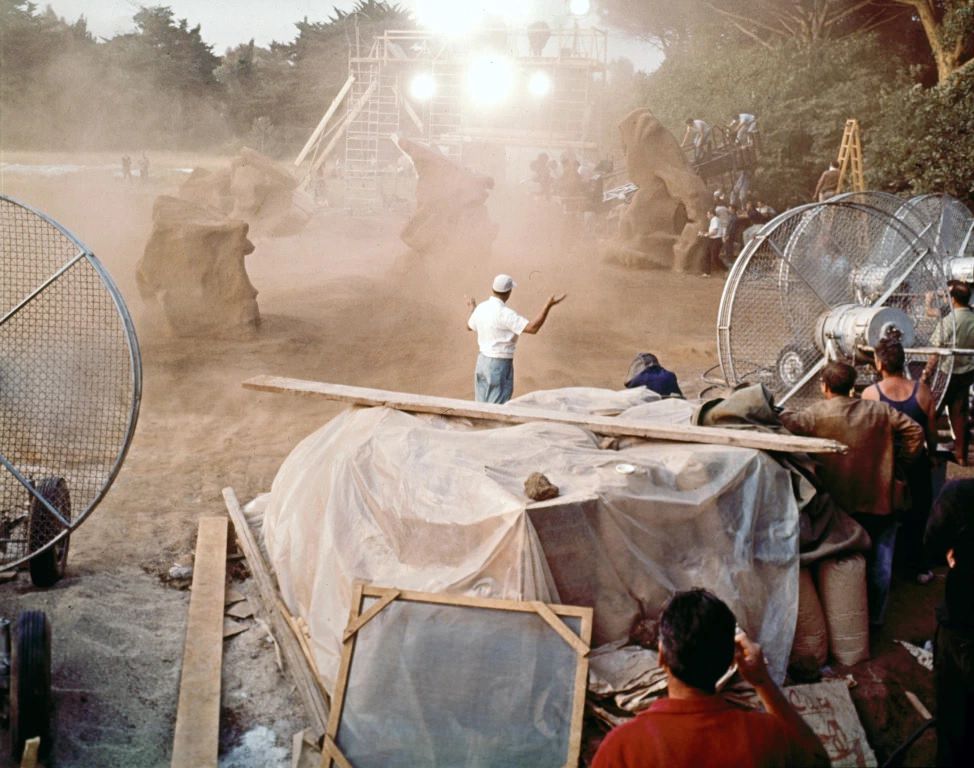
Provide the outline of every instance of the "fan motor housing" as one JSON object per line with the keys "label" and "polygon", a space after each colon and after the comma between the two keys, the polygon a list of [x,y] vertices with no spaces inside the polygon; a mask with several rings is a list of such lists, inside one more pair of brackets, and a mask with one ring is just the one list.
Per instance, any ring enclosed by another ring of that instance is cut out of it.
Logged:
{"label": "fan motor housing", "polygon": [[831,357],[830,346],[842,356],[864,362],[868,357],[858,349],[862,346],[875,347],[891,328],[897,329],[901,334],[900,341],[906,348],[914,343],[915,331],[913,323],[907,314],[900,309],[885,306],[873,307],[866,307],[856,304],[846,304],[832,309],[820,316],[816,324],[815,341],[821,352],[825,355]]}
{"label": "fan motor housing", "polygon": [[967,283],[974,283],[974,257],[954,258],[949,262],[948,269],[949,280]]}

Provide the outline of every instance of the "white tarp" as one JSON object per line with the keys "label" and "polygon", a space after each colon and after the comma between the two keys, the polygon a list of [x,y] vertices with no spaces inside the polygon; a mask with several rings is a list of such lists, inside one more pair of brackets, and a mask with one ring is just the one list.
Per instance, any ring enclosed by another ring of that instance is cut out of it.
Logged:
{"label": "white tarp", "polygon": [[[480,429],[460,420],[414,416],[384,408],[348,410],[303,440],[283,463],[266,499],[265,544],[287,606],[307,621],[318,668],[329,691],[333,688],[355,579],[403,589],[589,605],[595,609],[593,645],[626,638],[632,620],[641,613],[653,617],[671,591],[696,586],[708,587],[730,604],[742,626],[761,641],[776,677],[783,677],[797,616],[798,566],[798,512],[788,471],[765,454],[751,449],[635,440],[622,450],[600,450],[595,435],[574,426],[539,423]],[[562,402],[562,407],[581,411],[588,400],[602,413],[617,411],[651,421],[656,408],[662,421],[672,423],[684,410],[689,421],[690,405],[669,400],[653,403],[653,394],[576,389],[525,396],[519,404]],[[543,472],[562,492],[558,499],[537,504],[524,496],[523,481],[534,471]],[[619,472],[619,464],[632,464],[633,471]]]}

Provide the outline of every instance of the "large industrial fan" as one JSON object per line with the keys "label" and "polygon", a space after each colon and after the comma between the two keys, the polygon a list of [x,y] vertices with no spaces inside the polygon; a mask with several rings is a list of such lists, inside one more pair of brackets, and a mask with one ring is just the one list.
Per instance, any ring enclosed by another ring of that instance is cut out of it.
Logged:
{"label": "large industrial fan", "polygon": [[948,278],[968,282],[974,282],[974,216],[968,208],[958,200],[948,195],[938,194],[928,194],[912,198],[907,204],[914,215],[919,216],[928,230],[927,238],[939,255]]}
{"label": "large industrial fan", "polygon": [[[818,374],[829,359],[842,359],[856,363],[863,384],[870,380],[869,352],[890,329],[896,328],[907,351],[907,364],[915,374],[927,363],[934,329],[943,323],[943,347],[954,347],[954,329],[949,316],[942,320],[938,308],[948,305],[942,260],[929,239],[930,225],[911,208],[900,210],[904,201],[875,193],[860,193],[843,199],[793,208],[769,222],[743,250],[726,281],[718,318],[718,355],[724,379],[728,384],[763,383],[769,387],[778,403],[800,408],[819,398]],[[952,368],[951,354],[939,355],[930,387],[939,400]]]}
{"label": "large industrial fan", "polygon": [[60,225],[36,210],[0,195],[0,570],[9,570],[28,561],[32,579],[39,587],[52,585],[64,572],[70,533],[83,522],[105,495],[119,470],[135,429],[141,394],[141,360],[131,317],[113,281],[91,251]]}

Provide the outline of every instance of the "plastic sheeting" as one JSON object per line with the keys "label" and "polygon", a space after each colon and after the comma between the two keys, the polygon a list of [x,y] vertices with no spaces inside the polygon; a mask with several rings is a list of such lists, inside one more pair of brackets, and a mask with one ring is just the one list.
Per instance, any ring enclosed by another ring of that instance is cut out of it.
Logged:
{"label": "plastic sheeting", "polygon": [[[355,768],[413,768],[417,766],[528,766],[559,768],[568,764],[578,661],[578,654],[537,613],[395,601],[384,608],[357,633],[335,742]],[[576,634],[581,636],[581,618],[564,616],[561,621]],[[364,600],[363,611],[375,598]]]}
{"label": "plastic sheeting", "polygon": [[[633,440],[619,451],[599,450],[594,435],[574,426],[538,423],[482,429],[458,420],[414,416],[383,408],[348,410],[302,441],[282,464],[268,497],[264,523],[265,545],[288,609],[307,620],[318,668],[329,691],[333,690],[355,580],[404,589],[586,605],[594,608],[593,646],[627,638],[632,620],[642,613],[654,617],[670,592],[695,586],[708,587],[729,604],[743,627],[763,644],[773,676],[782,680],[797,618],[798,566],[798,512],[788,471],[768,456],[752,449]],[[653,393],[574,390],[543,394],[547,405],[558,399],[574,410],[583,410],[588,397],[604,412],[614,400],[620,413],[652,422],[654,406],[669,424],[687,404],[667,399],[656,404]],[[524,478],[539,470],[563,491],[561,498],[535,504],[523,495]],[[633,465],[630,474],[617,471],[620,464]]]}

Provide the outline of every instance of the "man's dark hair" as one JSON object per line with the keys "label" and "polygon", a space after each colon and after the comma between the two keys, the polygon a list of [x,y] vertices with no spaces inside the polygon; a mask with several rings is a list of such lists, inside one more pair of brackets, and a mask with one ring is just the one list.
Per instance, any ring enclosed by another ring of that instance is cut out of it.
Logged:
{"label": "man's dark hair", "polygon": [[686,124],[688,125],[692,125],[694,122],[694,118],[690,117],[689,116],[686,120]]}
{"label": "man's dark hair", "polygon": [[945,484],[933,505],[924,536],[924,544],[927,555],[934,561],[942,561],[948,549],[954,548],[958,561],[969,557],[974,549],[974,478],[949,481]]}
{"label": "man's dark hair", "polygon": [[829,391],[835,394],[848,396],[851,392],[857,378],[857,374],[854,367],[842,362],[834,361],[828,363],[823,370],[822,379]]}
{"label": "man's dark hair", "polygon": [[694,589],[673,595],[664,607],[659,620],[659,638],[666,664],[673,676],[689,686],[710,693],[714,692],[715,684],[727,670],[734,656],[736,619],[725,603],[705,589]]}
{"label": "man's dark hair", "polygon": [[970,303],[971,295],[971,286],[965,283],[955,281],[950,284],[949,291],[949,295],[958,302],[963,305],[967,305]]}
{"label": "man's dark hair", "polygon": [[875,349],[875,354],[878,361],[882,364],[883,368],[887,373],[894,374],[899,374],[903,372],[905,364],[905,354],[901,343],[898,338],[887,336],[880,340]]}

